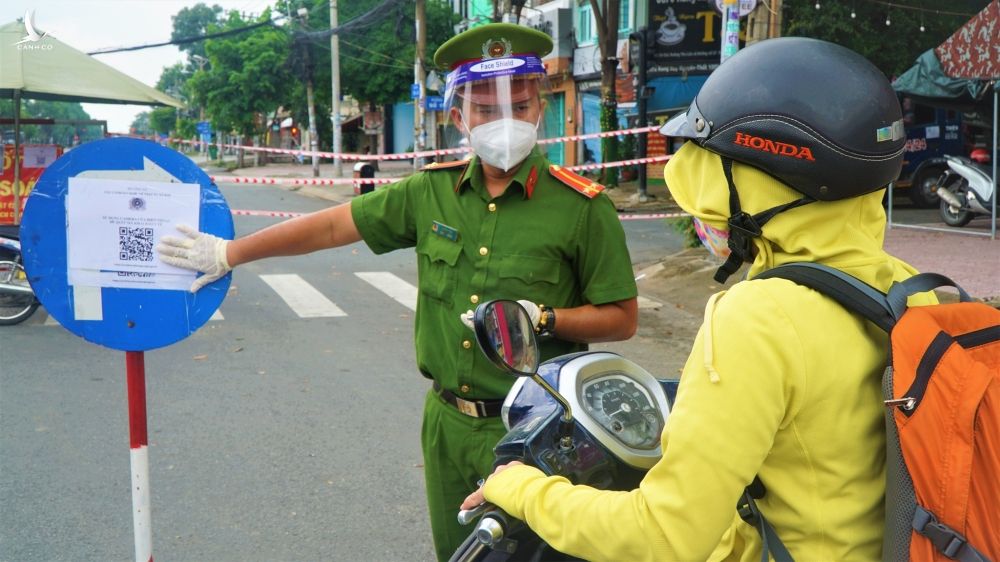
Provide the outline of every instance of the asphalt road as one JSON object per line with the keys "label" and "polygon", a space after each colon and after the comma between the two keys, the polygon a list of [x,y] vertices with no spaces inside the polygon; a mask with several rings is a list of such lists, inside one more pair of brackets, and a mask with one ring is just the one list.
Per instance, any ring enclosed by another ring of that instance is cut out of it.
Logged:
{"label": "asphalt road", "polygon": [[[154,558],[175,561],[431,560],[432,552],[425,513],[419,436],[421,403],[429,384],[414,369],[411,308],[356,275],[360,272],[381,272],[415,286],[416,264],[411,250],[375,257],[363,244],[315,254],[248,264],[234,272],[233,288],[221,308],[221,316],[181,343],[146,353],[151,501]],[[52,324],[42,310],[22,326],[0,327],[0,561],[23,562],[130,560],[134,559],[124,353],[93,345]],[[304,212],[324,208],[329,202],[270,187],[241,185],[222,188],[232,208]],[[345,316],[303,318],[261,277],[276,274],[296,275],[341,309]],[[648,262],[681,249],[680,238],[659,219],[624,222],[634,263]],[[249,233],[281,219],[237,216],[237,234]],[[655,365],[655,355],[641,357],[651,342],[631,347],[639,364]]]}
{"label": "asphalt road", "polygon": [[[357,272],[382,272],[416,285],[416,263],[411,250],[376,257],[362,244],[315,254],[248,264],[234,272],[233,288],[220,309],[223,319],[213,320],[184,342],[146,353],[151,503],[154,558],[180,561],[311,560],[431,560],[432,552],[425,509],[419,435],[421,406],[428,384],[415,370],[412,336],[413,310],[357,276]],[[0,331],[0,561],[127,561],[134,558],[124,353],[95,346],[52,324],[43,309],[26,323]],[[323,208],[328,202],[267,186],[224,186],[231,208],[302,212]],[[334,303],[346,316],[301,318],[261,276],[293,273]],[[633,258],[647,260],[681,249],[677,237],[658,220],[626,222]],[[238,215],[237,235],[253,231],[282,219]]]}

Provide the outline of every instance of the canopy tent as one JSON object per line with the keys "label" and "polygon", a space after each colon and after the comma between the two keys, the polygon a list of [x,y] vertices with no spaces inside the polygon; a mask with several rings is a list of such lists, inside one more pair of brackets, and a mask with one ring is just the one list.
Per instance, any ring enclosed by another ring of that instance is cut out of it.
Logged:
{"label": "canopy tent", "polygon": [[985,103],[984,93],[987,89],[983,81],[974,79],[954,78],[946,74],[934,49],[929,49],[918,57],[915,64],[893,81],[892,86],[896,91],[930,105],[936,105],[969,110]]}
{"label": "canopy tent", "polygon": [[918,58],[916,64],[893,82],[894,89],[932,104],[976,108],[987,108],[986,92],[992,89],[993,94],[992,113],[992,175],[994,183],[991,223],[991,238],[996,238],[997,170],[997,123],[998,87],[1000,83],[1000,0],[992,0],[983,10],[968,21],[939,46],[924,53]]}
{"label": "canopy tent", "polygon": [[[184,103],[137,80],[33,27],[27,13],[25,19],[16,21],[0,26],[0,98],[14,99],[15,138],[14,185],[18,187],[20,176],[20,102],[21,98],[93,103],[112,103],[172,106],[183,109]],[[15,188],[14,221],[16,225],[20,212],[20,189]]]}

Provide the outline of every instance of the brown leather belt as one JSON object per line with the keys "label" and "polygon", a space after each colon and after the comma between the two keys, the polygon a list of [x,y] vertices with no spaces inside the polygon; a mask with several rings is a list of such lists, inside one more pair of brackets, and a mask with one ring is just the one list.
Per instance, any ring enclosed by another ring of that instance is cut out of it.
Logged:
{"label": "brown leather belt", "polygon": [[504,399],[488,400],[469,400],[462,398],[447,390],[442,388],[436,380],[433,384],[433,389],[441,398],[454,407],[463,414],[474,418],[495,417],[500,415]]}

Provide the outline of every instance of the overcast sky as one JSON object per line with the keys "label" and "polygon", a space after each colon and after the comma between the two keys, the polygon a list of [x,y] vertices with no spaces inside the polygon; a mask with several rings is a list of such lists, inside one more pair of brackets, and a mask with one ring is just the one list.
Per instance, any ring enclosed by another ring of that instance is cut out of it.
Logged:
{"label": "overcast sky", "polygon": [[[26,10],[33,10],[35,28],[50,34],[72,47],[85,52],[111,47],[121,47],[168,41],[172,30],[171,17],[184,7],[196,5],[198,0],[0,0],[0,26],[24,16]],[[184,55],[172,45],[136,51],[94,56],[99,60],[150,86],[155,86],[163,68],[185,59]],[[83,104],[84,109],[95,119],[107,120],[110,132],[127,132],[136,114],[148,110],[149,106],[110,104]],[[218,4],[224,8],[256,13],[273,4],[273,0],[210,0],[203,2],[209,5]]]}

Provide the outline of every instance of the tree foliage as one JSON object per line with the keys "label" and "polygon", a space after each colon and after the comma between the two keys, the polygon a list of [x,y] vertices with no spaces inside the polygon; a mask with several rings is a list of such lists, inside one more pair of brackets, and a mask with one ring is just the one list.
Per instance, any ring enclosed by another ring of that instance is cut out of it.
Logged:
{"label": "tree foliage", "polygon": [[[286,98],[289,85],[294,81],[286,63],[291,42],[286,31],[272,26],[264,26],[247,33],[207,40],[204,48],[211,64],[193,74],[189,84],[195,102],[205,106],[216,130],[234,130],[246,136],[262,133],[267,123],[266,115],[274,112]],[[255,22],[246,20],[238,13],[231,10],[219,30],[226,30],[244,27]],[[268,21],[272,16],[268,8],[254,21]]]}
{"label": "tree foliage", "polygon": [[[172,19],[173,26],[171,36],[172,41],[204,35],[212,28],[219,24],[223,9],[217,5],[208,6],[202,2],[193,6],[182,8]],[[192,60],[195,55],[206,57],[205,45],[203,41],[178,45],[178,49],[187,53]]]}
{"label": "tree foliage", "polygon": [[[890,78],[897,76],[909,68],[920,54],[944,41],[973,15],[985,7],[989,0],[954,0],[943,5],[940,1],[921,0],[907,2],[910,7],[923,8],[925,11],[886,6],[882,3],[821,0],[784,0],[785,35],[813,37],[843,45],[861,54],[870,60]],[[935,11],[965,12],[970,15],[949,15]]]}
{"label": "tree foliage", "polygon": [[[340,88],[342,96],[353,96],[364,108],[370,104],[383,105],[409,100],[409,86],[413,81],[413,66],[415,50],[414,6],[412,2],[396,2],[389,10],[381,10],[386,0],[357,0],[339,3],[338,17],[340,57]],[[282,105],[291,110],[296,121],[306,123],[308,118],[304,80],[311,73],[315,90],[318,133],[323,147],[328,147],[333,134],[330,121],[331,79],[331,53],[329,36],[320,33],[330,27],[329,0],[280,0],[275,7],[276,11],[296,15],[299,8],[306,8],[308,13],[304,20],[295,16],[287,27],[292,37],[287,66],[296,78],[286,89]],[[454,34],[453,26],[457,19],[448,3],[442,0],[428,0],[426,4],[427,38],[425,69],[433,69],[431,59],[438,46]],[[359,18],[373,12],[375,17]],[[364,21],[366,25],[355,25],[356,21]]]}
{"label": "tree foliage", "polygon": [[[47,143],[54,143],[66,146],[72,145],[74,135],[79,135],[81,141],[101,138],[102,132],[95,126],[83,126],[63,124],[58,125],[21,125],[21,135],[24,142]],[[61,120],[91,120],[92,118],[82,107],[80,103],[70,102],[28,99],[21,102],[21,118],[39,118]],[[0,116],[13,118],[14,113],[14,104],[12,100],[0,100]],[[13,131],[13,124],[4,126],[5,131]]]}

